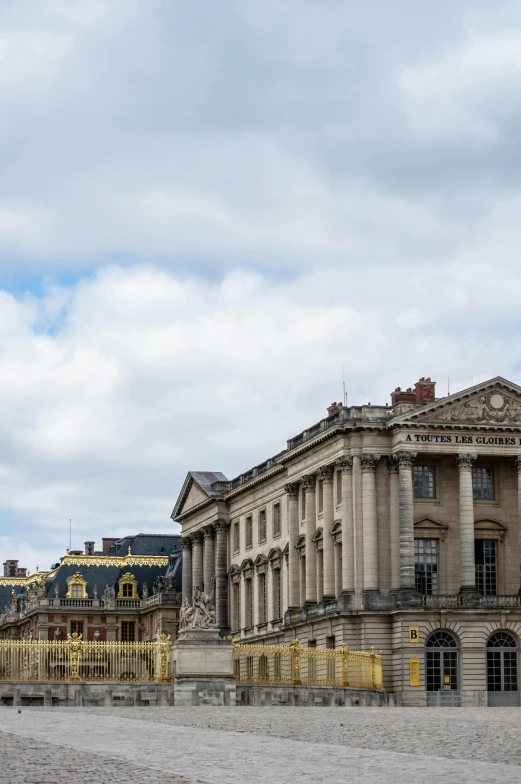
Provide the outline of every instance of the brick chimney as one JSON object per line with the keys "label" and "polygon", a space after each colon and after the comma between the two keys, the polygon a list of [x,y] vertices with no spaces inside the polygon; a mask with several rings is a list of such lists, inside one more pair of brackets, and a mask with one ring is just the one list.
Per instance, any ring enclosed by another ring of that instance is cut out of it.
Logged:
{"label": "brick chimney", "polygon": [[90,555],[94,555],[95,546],[95,542],[93,541],[86,541],[84,542],[85,550],[85,555],[90,556]]}
{"label": "brick chimney", "polygon": [[412,403],[428,403],[435,402],[435,382],[432,382],[430,377],[421,377],[415,385],[415,389],[409,388],[403,392],[399,386],[391,394],[392,405],[403,402]]}
{"label": "brick chimney", "polygon": [[391,401],[392,407],[398,403],[404,402],[413,403],[417,402],[416,393],[411,387],[406,390],[402,390],[398,386],[391,394]]}
{"label": "brick chimney", "polygon": [[436,382],[432,382],[430,377],[426,378],[422,377],[415,385],[415,389],[417,402],[424,403],[430,403],[435,402],[435,386]]}
{"label": "brick chimney", "polygon": [[327,410],[328,414],[329,417],[337,413],[342,407],[342,403],[338,402],[334,402],[329,406]]}
{"label": "brick chimney", "polygon": [[118,538],[115,538],[103,537],[102,540],[103,545],[102,550],[103,554],[106,555],[110,555],[110,553],[111,545],[116,543],[118,540]]}

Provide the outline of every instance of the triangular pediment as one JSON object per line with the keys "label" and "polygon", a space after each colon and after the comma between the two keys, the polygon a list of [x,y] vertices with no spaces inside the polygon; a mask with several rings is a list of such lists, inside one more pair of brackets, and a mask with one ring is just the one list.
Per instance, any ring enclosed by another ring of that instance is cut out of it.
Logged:
{"label": "triangular pediment", "polygon": [[184,483],[171,516],[174,520],[181,515],[197,507],[209,499],[221,497],[226,491],[229,483],[225,476],[219,472],[189,472]]}
{"label": "triangular pediment", "polygon": [[521,387],[500,377],[498,377],[438,400],[426,406],[409,411],[392,420],[392,426],[402,422],[429,423],[496,426],[509,425],[521,425]]}

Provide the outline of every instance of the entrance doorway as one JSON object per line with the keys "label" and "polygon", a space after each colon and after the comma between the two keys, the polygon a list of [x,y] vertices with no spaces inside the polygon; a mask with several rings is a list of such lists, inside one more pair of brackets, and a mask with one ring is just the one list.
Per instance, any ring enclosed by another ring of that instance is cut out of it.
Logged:
{"label": "entrance doorway", "polygon": [[505,631],[498,631],[489,638],[487,645],[487,673],[488,705],[492,707],[503,706],[520,706],[518,676],[518,645],[513,635]]}
{"label": "entrance doorway", "polygon": [[439,630],[430,635],[426,642],[426,680],[427,706],[449,706],[458,707],[460,703],[459,680],[459,652],[457,640],[450,632]]}

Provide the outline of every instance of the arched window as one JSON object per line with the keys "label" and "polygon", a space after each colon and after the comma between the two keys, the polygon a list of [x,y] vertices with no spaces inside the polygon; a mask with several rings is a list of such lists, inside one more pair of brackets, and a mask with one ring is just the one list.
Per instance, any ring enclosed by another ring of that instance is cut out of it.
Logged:
{"label": "arched window", "polygon": [[438,630],[430,635],[426,642],[426,688],[428,692],[455,690],[459,689],[458,678],[458,644],[456,639],[451,633],[444,630]]}
{"label": "arched window", "polygon": [[512,634],[504,630],[500,630],[493,634],[487,642],[487,684],[489,692],[518,692],[518,648],[516,640]]}

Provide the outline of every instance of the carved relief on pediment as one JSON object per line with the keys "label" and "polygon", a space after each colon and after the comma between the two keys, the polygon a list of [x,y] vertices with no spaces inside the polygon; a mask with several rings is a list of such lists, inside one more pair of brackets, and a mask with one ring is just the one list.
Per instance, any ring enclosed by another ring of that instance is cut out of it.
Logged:
{"label": "carved relief on pediment", "polygon": [[521,424],[521,401],[506,395],[503,391],[493,390],[461,403],[455,403],[440,411],[433,411],[425,417],[425,421],[433,421],[463,423],[506,424]]}

